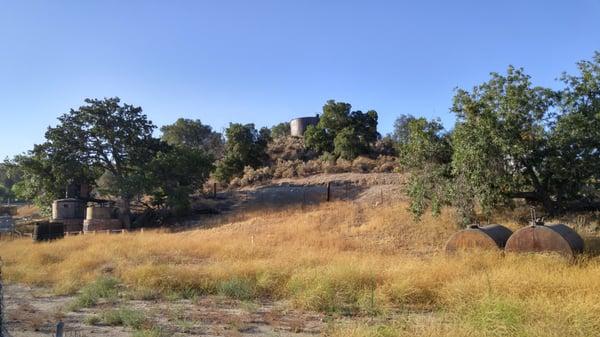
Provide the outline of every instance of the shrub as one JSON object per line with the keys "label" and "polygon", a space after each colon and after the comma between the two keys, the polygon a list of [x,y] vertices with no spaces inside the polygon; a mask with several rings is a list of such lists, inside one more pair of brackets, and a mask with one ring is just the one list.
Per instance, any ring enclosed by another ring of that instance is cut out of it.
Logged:
{"label": "shrub", "polygon": [[81,292],[70,305],[69,310],[74,311],[84,308],[95,306],[101,298],[102,299],[115,300],[118,295],[117,287],[119,283],[118,280],[112,277],[101,277],[94,282],[84,287]]}
{"label": "shrub", "polygon": [[374,171],[377,165],[376,161],[372,159],[365,157],[360,156],[362,157],[357,157],[352,163],[352,170],[353,172],[362,173],[368,173]]}
{"label": "shrub", "polygon": [[119,309],[109,310],[102,312],[100,317],[102,323],[107,325],[114,326],[120,326],[129,327],[135,329],[141,329],[146,322],[145,314],[142,311],[125,308],[121,308]]}

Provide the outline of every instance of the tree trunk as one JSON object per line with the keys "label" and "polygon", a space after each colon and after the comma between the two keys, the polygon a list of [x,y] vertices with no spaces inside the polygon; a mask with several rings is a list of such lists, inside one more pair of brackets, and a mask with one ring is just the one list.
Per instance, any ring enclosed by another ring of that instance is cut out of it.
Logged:
{"label": "tree trunk", "polygon": [[123,223],[125,229],[130,230],[131,228],[131,219],[130,217],[131,213],[130,206],[131,202],[131,198],[129,197],[122,197],[121,200],[120,214],[121,220]]}
{"label": "tree trunk", "polygon": [[535,191],[536,199],[541,202],[544,209],[549,215],[555,215],[558,210],[557,203],[552,200],[548,194],[546,189],[540,181],[532,166],[526,166],[526,172],[529,177]]}

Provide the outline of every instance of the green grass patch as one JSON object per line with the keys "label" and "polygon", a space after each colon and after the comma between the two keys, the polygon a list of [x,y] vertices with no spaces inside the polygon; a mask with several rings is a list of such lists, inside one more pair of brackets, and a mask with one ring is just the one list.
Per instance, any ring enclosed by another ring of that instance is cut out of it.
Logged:
{"label": "green grass patch", "polygon": [[472,303],[463,309],[466,311],[462,317],[465,323],[479,332],[481,336],[521,336],[525,319],[525,309],[518,303],[502,297],[485,297],[479,301]]}
{"label": "green grass patch", "polygon": [[132,328],[137,330],[143,328],[146,322],[146,317],[143,311],[124,308],[117,309],[104,311],[100,316],[101,318],[101,323],[112,326],[123,326]]}
{"label": "green grass patch", "polygon": [[69,306],[69,311],[75,311],[84,308],[94,307],[101,299],[112,301],[115,301],[118,297],[118,288],[119,282],[116,278],[110,277],[100,277],[95,281],[82,288],[80,292],[75,299]]}
{"label": "green grass patch", "polygon": [[235,299],[242,300],[250,300],[254,298],[256,294],[254,282],[248,279],[242,278],[231,278],[220,283],[218,287],[218,294],[224,296]]}

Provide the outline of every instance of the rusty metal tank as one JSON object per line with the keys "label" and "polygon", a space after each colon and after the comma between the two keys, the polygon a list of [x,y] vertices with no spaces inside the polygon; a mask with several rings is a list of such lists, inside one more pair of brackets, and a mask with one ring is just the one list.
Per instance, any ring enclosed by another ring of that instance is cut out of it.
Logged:
{"label": "rusty metal tank", "polygon": [[496,224],[486,226],[471,225],[465,229],[458,232],[452,235],[446,244],[446,252],[454,252],[462,250],[475,249],[502,249],[513,232],[504,226]]}
{"label": "rusty metal tank", "polygon": [[583,252],[584,248],[584,242],[577,232],[563,224],[552,224],[546,225],[541,221],[535,221],[530,225],[520,229],[513,234],[507,242],[505,249],[508,252],[554,252],[568,257],[572,257]]}

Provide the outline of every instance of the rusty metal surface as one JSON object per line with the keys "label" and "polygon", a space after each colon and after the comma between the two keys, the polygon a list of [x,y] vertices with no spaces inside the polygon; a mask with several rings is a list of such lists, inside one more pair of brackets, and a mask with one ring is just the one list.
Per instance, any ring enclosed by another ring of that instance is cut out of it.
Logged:
{"label": "rusty metal surface", "polygon": [[476,226],[471,226],[452,235],[448,241],[445,248],[447,252],[451,252],[476,248],[481,249],[499,249],[503,248],[506,242],[512,233],[509,228],[499,225],[491,225],[482,227]]}
{"label": "rusty metal surface", "polygon": [[570,228],[564,225],[535,225],[522,228],[514,233],[509,239],[505,248],[507,252],[555,252],[568,257],[573,257],[574,255],[583,251],[583,241],[579,235]]}

